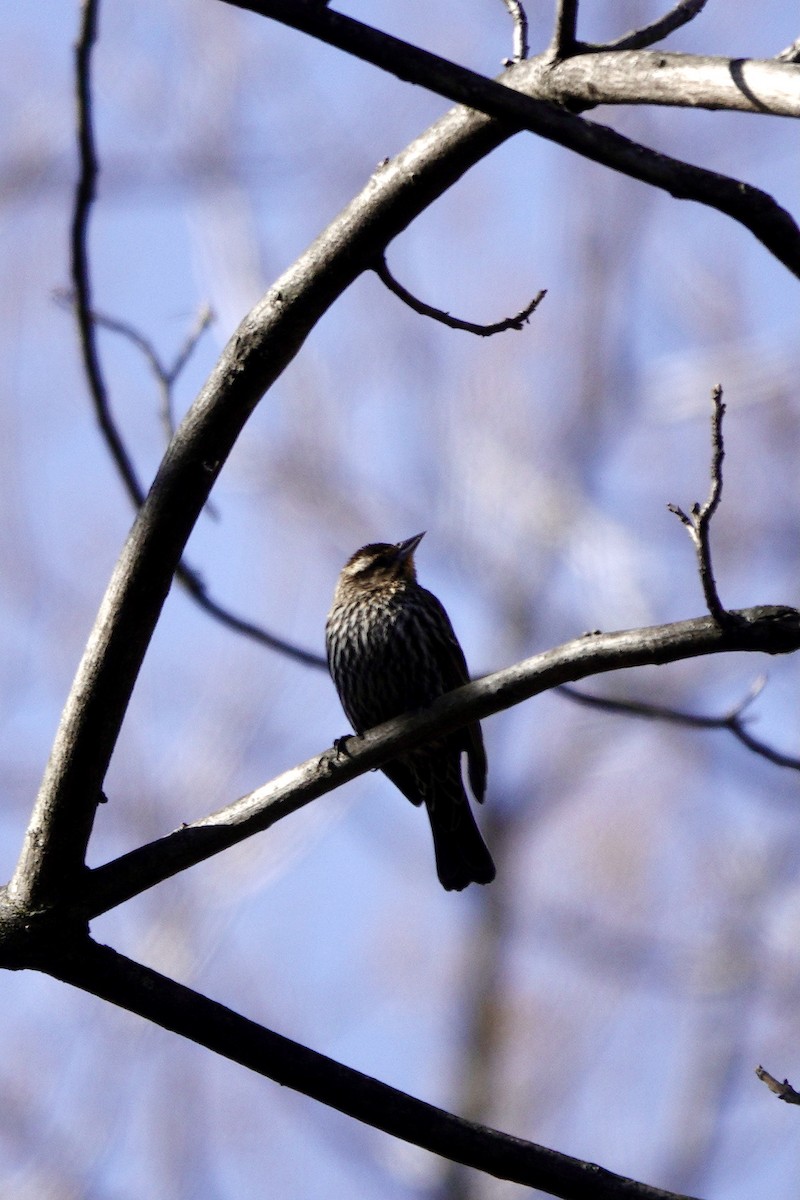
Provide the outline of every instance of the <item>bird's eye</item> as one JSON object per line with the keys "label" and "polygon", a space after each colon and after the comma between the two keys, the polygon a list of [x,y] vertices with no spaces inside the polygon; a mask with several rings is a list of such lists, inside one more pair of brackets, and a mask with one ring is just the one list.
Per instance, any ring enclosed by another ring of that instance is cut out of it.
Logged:
{"label": "bird's eye", "polygon": [[377,556],[366,559],[359,565],[358,575],[367,578],[375,577],[379,576],[390,568],[391,564],[391,558],[387,555],[377,555]]}

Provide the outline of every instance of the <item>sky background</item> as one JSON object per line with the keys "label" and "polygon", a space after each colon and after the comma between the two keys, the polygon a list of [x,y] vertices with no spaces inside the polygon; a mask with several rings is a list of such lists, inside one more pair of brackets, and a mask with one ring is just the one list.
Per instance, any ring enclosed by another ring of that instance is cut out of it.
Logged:
{"label": "sky background", "polygon": [[[794,1199],[799,1168],[795,1109],[779,1104],[753,1075],[758,1063],[798,1084],[799,776],[756,758],[730,738],[590,711],[549,694],[485,722],[491,777],[482,825],[499,866],[493,887],[446,895],[437,884],[427,822],[379,775],[370,775],[94,923],[95,936],[285,1034],[427,1100],[652,1184],[717,1200]],[[295,644],[318,652],[337,571],[358,545],[429,531],[417,554],[420,579],[444,601],[475,674],[486,673],[590,630],[668,622],[704,611],[691,543],[666,503],[688,506],[708,491],[710,388],[721,381],[728,403],[724,500],[713,526],[714,563],[724,604],[798,603],[798,283],[732,221],[616,176],[523,134],[475,167],[388,249],[391,271],[420,298],[472,321],[493,321],[517,311],[542,287],[549,295],[524,331],[480,340],[417,317],[368,275],[337,301],[251,419],[187,551],[215,598]],[[374,172],[447,110],[446,102],[268,21],[210,0],[105,5],[95,59],[95,112],[102,171],[90,238],[95,306],[138,329],[171,361],[206,303],[216,316],[174,390],[176,413],[186,409],[242,316]],[[3,4],[2,163],[0,634],[0,858],[11,875],[62,704],[132,514],[92,418],[71,314],[53,297],[69,285],[68,232],[76,171],[72,71],[76,8]],[[447,1174],[439,1162],[51,980],[27,973],[0,977],[5,1118],[0,1134],[0,1192],[16,1198],[252,1197],[517,1197],[515,1185]],[[90,851],[93,865],[215,809],[329,745],[347,729],[328,676],[233,636],[173,591],[153,640],[113,763]],[[592,115],[652,147],[755,183],[800,214],[797,123],[775,118],[661,109],[599,110]],[[752,710],[755,733],[797,755],[798,664],[741,655],[597,679],[586,690],[721,714],[766,671],[769,681]],[[512,49],[503,4],[371,0],[341,10],[492,76]],[[666,46],[701,54],[772,56],[797,37],[795,5],[785,3],[710,4]],[[165,446],[156,385],[137,349],[106,332],[99,339],[114,410],[142,480],[151,479]],[[599,3],[580,14],[585,39],[613,38],[659,13],[651,4]],[[550,11],[530,10],[532,52],[548,43]]]}

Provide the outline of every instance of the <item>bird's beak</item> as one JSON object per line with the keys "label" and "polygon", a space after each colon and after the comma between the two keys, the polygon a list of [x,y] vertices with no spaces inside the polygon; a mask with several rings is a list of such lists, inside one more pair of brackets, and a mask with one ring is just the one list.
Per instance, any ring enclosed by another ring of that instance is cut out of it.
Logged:
{"label": "bird's beak", "polygon": [[425,531],[397,544],[396,548],[398,559],[403,562],[411,558],[419,543],[425,535]]}

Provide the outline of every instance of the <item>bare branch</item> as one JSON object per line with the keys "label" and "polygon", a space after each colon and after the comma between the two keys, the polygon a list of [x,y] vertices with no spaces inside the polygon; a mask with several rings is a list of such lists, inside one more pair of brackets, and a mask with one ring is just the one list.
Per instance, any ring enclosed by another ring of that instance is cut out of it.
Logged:
{"label": "bare branch", "polygon": [[[89,314],[94,326],[119,334],[137,348],[145,359],[158,385],[161,398],[161,417],[167,440],[174,434],[173,393],[174,386],[202,336],[213,320],[213,313],[208,305],[202,305],[192,329],[188,333],[171,366],[165,365],[152,342],[130,323],[93,308]],[[54,294],[57,301],[65,306],[74,307],[76,303],[76,293],[57,288]]]}
{"label": "bare branch", "polygon": [[465,1120],[407,1094],[253,1022],[230,1009],[108,948],[87,940],[58,949],[50,961],[38,966],[54,977],[127,1010],[274,1081],[310,1097],[372,1127],[465,1166],[569,1200],[692,1200],[615,1174],[599,1166]]}
{"label": "bare branch", "polygon": [[619,38],[603,45],[585,45],[581,48],[588,51],[619,50],[631,50],[645,48],[661,40],[690,21],[702,11],[708,0],[678,0],[677,4],[663,16],[650,24],[637,30],[631,31]]}
{"label": "bare branch", "polygon": [[179,350],[171,366],[164,369],[162,391],[162,423],[168,439],[175,433],[175,423],[173,407],[173,387],[188,362],[203,334],[210,326],[214,319],[213,311],[207,303],[199,309],[194,325],[187,333],[183,345]]}
{"label": "bare branch", "polygon": [[528,24],[525,10],[520,0],[502,0],[512,18],[514,25],[513,48],[512,58],[504,60],[503,65],[508,66],[525,60],[528,56],[529,51],[528,36]]}
{"label": "bare branch", "polygon": [[520,331],[546,295],[546,289],[541,290],[525,308],[515,315],[493,324],[483,325],[452,317],[449,313],[429,305],[417,298],[398,282],[389,270],[385,256],[381,257],[373,267],[376,274],[388,289],[414,311],[421,315],[431,318],[453,329],[469,332],[478,336],[486,337],[512,329]]}
{"label": "bare branch", "polygon": [[712,446],[711,485],[708,497],[704,504],[695,503],[689,516],[676,504],[667,504],[668,509],[680,519],[687,529],[696,549],[698,560],[698,567],[707,607],[712,616],[721,624],[730,623],[730,616],[720,602],[712,567],[710,544],[710,522],[720,503],[722,490],[722,466],[724,458],[724,444],[722,434],[722,423],[725,411],[721,385],[716,385],[712,391]]}
{"label": "bare branch", "polygon": [[[343,15],[290,0],[224,0],[238,7],[248,9],[292,26],[401,77],[498,119],[504,127],[500,140],[525,128],[621,173],[664,190],[677,199],[690,199],[721,211],[751,231],[783,265],[800,278],[800,231],[792,217],[765,193],[742,182],[653,151],[609,129],[579,117],[554,104],[532,99],[516,90],[553,67],[548,56],[511,67],[503,77],[510,86],[489,79]],[[564,104],[564,97],[551,82],[546,94]],[[589,102],[602,103],[602,86]],[[741,75],[744,64],[739,63],[733,76]],[[725,59],[729,76],[734,67]],[[789,70],[772,63],[772,70]],[[732,90],[742,91],[733,79]]]}
{"label": "bare branch", "polygon": [[557,0],[557,5],[553,38],[547,53],[550,58],[555,61],[565,59],[575,52],[578,47],[576,34],[578,10],[578,0]]}
{"label": "bare branch", "polygon": [[794,64],[800,62],[800,36],[787,47],[775,56],[776,61]]}
{"label": "bare branch", "polygon": [[576,703],[610,712],[678,724],[686,727],[704,729],[720,729],[728,731],[755,754],[780,767],[800,771],[800,758],[783,754],[750,734],[744,720],[744,713],[763,688],[765,680],[763,676],[757,680],[744,699],[730,711],[718,717],[707,716],[691,713],[652,703],[590,695],[566,685],[560,687],[558,691]]}
{"label": "bare branch", "polygon": [[[176,571],[175,579],[200,607],[221,624],[271,650],[276,651],[305,665],[327,670],[327,661],[324,656],[304,649],[272,633],[249,619],[238,616],[215,600],[209,593],[200,573],[183,559]],[[203,332],[208,326],[212,318],[211,310],[205,305],[170,367],[164,365],[151,341],[131,325],[109,315],[92,311],[91,318],[95,325],[120,334],[137,347],[146,359],[158,382],[162,397],[162,414],[167,433],[172,437],[172,388]],[[124,444],[109,406],[103,434],[109,429],[115,429],[119,444]],[[57,290],[56,297],[60,302],[74,304],[74,296]],[[135,507],[140,508],[144,500],[144,492],[139,492]]]}
{"label": "bare branch", "polygon": [[[189,536],[232,446],[259,400],[292,359],[319,318],[358,276],[369,269],[386,246],[473,164],[526,125],[587,155],[684,197],[698,199],[734,214],[800,276],[800,233],[791,218],[766,195],[737,182],[666,158],[547,103],[539,102],[336,14],[289,0],[259,0],[264,11],[311,30],[401,74],[406,73],[472,107],[453,109],[387,164],[282,275],[236,329],[211,376],[176,431],[115,568],[67,699],[10,890],[16,903],[45,905],[63,894],[83,862],[99,794],[136,677]],[[513,82],[537,79],[531,60],[505,73]],[[475,103],[491,109],[496,122],[473,111]],[[775,72],[795,71],[773,63]]]}
{"label": "bare branch", "polygon": [[663,51],[639,50],[615,51],[600,47],[594,52],[590,49],[551,65],[545,73],[542,57],[534,58],[514,68],[503,78],[528,95],[561,103],[574,112],[602,104],[677,106],[791,117],[800,117],[800,80],[792,66],[773,60],[733,59]]}
{"label": "bare branch", "polygon": [[71,272],[80,345],[91,397],[99,425],[129,495],[135,505],[140,504],[143,491],[130,458],[111,417],[107,391],[101,369],[92,314],[91,283],[88,261],[88,240],[90,220],[95,197],[98,171],[93,122],[91,70],[93,50],[97,35],[98,0],[81,0],[81,19],[75,54],[76,107],[79,174],[75,191],[70,241],[71,259]]}
{"label": "bare branch", "polygon": [[782,1084],[760,1065],[756,1069],[756,1074],[761,1081],[780,1099],[789,1104],[800,1104],[800,1093],[796,1091],[786,1078]]}
{"label": "bare branch", "polygon": [[176,578],[193,598],[208,614],[234,632],[243,635],[269,649],[274,650],[304,665],[328,671],[327,659],[323,655],[304,649],[268,631],[260,625],[238,616],[220,604],[210,596],[200,575],[182,561],[176,573]]}
{"label": "bare branch", "polygon": [[785,653],[800,650],[800,611],[788,608],[763,607],[736,612],[737,624],[725,629],[709,616],[668,625],[606,634],[587,635],[471,683],[444,696],[425,711],[398,717],[360,736],[347,739],[345,754],[334,747],[294,768],[232,804],[89,872],[81,908],[88,917],[96,916],[181,871],[265,829],[306,804],[422,742],[508,708],[552,688],[601,673],[638,666],[667,663],[720,652],[748,652]]}

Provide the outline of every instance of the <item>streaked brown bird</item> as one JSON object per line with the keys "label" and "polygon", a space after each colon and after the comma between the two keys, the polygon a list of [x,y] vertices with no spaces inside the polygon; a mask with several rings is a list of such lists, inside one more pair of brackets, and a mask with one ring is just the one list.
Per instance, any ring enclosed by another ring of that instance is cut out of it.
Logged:
{"label": "streaked brown bird", "polygon": [[[326,627],[326,643],[330,671],[346,714],[357,734],[403,713],[424,708],[441,695],[470,681],[463,653],[441,601],[417,583],[414,555],[423,533],[396,544],[377,543],[362,547],[348,560],[339,577]],[[484,799],[487,765],[480,725],[475,722],[386,763],[381,769],[413,804],[426,806],[431,825],[438,878],[446,890],[461,890],[474,881],[485,885],[495,877],[494,863],[475,822],[461,775],[461,755],[466,751],[470,787],[479,803]]]}

